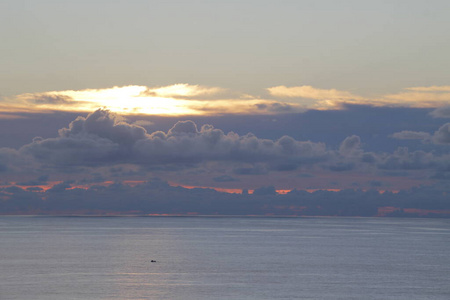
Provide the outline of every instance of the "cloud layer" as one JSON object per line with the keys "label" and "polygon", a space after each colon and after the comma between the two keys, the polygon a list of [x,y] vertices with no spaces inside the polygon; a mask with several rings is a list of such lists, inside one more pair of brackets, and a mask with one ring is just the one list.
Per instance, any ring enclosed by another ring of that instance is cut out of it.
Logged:
{"label": "cloud layer", "polygon": [[210,189],[189,189],[171,186],[165,182],[158,180],[153,180],[133,186],[119,183],[113,183],[105,186],[95,185],[88,188],[79,188],[67,182],[60,183],[45,191],[39,188],[24,189],[18,186],[0,187],[0,214],[105,215],[115,214],[136,215],[232,215],[325,216],[364,216],[373,217],[377,216],[430,217],[450,217],[450,204],[446,195],[450,191],[448,186],[439,185],[417,188],[411,191],[402,191],[398,193],[379,193],[373,190],[365,191],[360,190],[324,191],[307,192],[294,190],[284,194],[277,194],[273,186],[265,186],[258,189],[251,194],[246,193],[238,194],[221,193]]}
{"label": "cloud layer", "polygon": [[[406,131],[393,133],[392,137],[399,139],[429,140],[442,148],[440,152],[417,150],[411,151],[406,147],[398,147],[393,153],[368,151],[364,150],[364,143],[358,135],[345,137],[337,148],[328,147],[325,143],[298,140],[286,135],[274,140],[262,138],[250,133],[240,135],[231,131],[227,133],[210,125],[199,126],[194,122],[189,120],[176,122],[169,130],[148,132],[144,127],[129,122],[108,110],[99,109],[85,117],[79,116],[66,127],[59,130],[57,137],[49,138],[35,137],[33,141],[17,150],[5,148],[0,148],[0,171],[7,174],[43,170],[50,172],[87,172],[79,168],[101,169],[116,166],[126,166],[121,173],[137,175],[141,172],[163,171],[171,173],[175,170],[197,170],[203,172],[212,172],[215,182],[226,183],[239,182],[239,176],[266,175],[272,172],[294,172],[300,169],[310,172],[355,173],[376,175],[386,171],[424,172],[421,178],[430,178],[438,172],[450,172],[450,155],[447,146],[450,142],[449,123],[443,125],[432,135],[425,132]],[[106,176],[115,176],[112,171],[105,175],[104,171],[98,170]]]}
{"label": "cloud layer", "polygon": [[2,99],[0,108],[0,112],[49,111],[70,111],[89,112],[101,107],[108,107],[111,111],[129,115],[136,114],[159,115],[206,115],[229,114],[279,114],[289,112],[298,112],[313,109],[325,110],[344,109],[348,104],[358,105],[411,107],[439,108],[433,113],[437,117],[445,117],[449,115],[444,107],[450,105],[450,92],[448,86],[412,87],[406,88],[401,92],[373,97],[366,97],[342,90],[332,88],[326,89],[303,85],[289,87],[281,85],[268,88],[265,92],[269,94],[263,96],[250,94],[218,87],[213,87],[181,83],[167,86],[151,87],[134,85],[101,89],[96,89],[53,91],[38,93],[28,93]]}
{"label": "cloud layer", "polygon": [[353,94],[347,91],[343,91],[334,89],[323,89],[315,88],[311,86],[304,85],[302,86],[287,87],[285,86],[276,86],[267,89],[270,94],[276,97],[283,98],[311,99],[315,101],[306,102],[303,100],[298,100],[295,102],[303,104],[304,107],[324,110],[341,108],[345,104],[359,104],[377,106],[419,107],[428,107],[432,108],[445,106],[450,103],[450,90],[448,86],[414,87],[406,88],[406,92],[401,92],[393,94],[382,95],[378,97],[365,97]]}
{"label": "cloud layer", "polygon": [[98,165],[116,163],[131,163],[149,166],[173,164],[196,164],[207,161],[226,161],[244,163],[256,163],[261,162],[269,164],[274,168],[278,166],[288,164],[296,167],[301,165],[324,160],[326,155],[325,144],[297,141],[290,137],[285,136],[275,141],[259,138],[251,134],[240,136],[232,131],[226,134],[221,130],[209,125],[204,125],[200,128],[192,121],[178,121],[167,133],[160,131],[149,133],[141,126],[126,123],[109,111],[100,109],[86,117],[79,117],[70,123],[69,127],[59,130],[59,136],[55,138],[43,139],[35,139],[32,143],[21,148],[20,151],[46,163],[65,165]]}

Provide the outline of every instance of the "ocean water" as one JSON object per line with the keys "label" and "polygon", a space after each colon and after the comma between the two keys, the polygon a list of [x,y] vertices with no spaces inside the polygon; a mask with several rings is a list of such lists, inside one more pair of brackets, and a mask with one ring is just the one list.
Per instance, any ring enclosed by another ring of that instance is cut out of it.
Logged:
{"label": "ocean water", "polygon": [[450,299],[450,220],[442,219],[340,218],[248,218],[226,217],[0,217],[0,299],[184,299],[422,299]]}

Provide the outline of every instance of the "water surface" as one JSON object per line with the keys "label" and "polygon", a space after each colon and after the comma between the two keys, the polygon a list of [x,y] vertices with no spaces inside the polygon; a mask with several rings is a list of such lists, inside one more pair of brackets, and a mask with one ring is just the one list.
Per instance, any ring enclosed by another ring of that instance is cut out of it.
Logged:
{"label": "water surface", "polygon": [[0,299],[184,299],[433,299],[450,299],[450,220],[440,219],[338,218],[296,218],[116,217],[0,217]]}

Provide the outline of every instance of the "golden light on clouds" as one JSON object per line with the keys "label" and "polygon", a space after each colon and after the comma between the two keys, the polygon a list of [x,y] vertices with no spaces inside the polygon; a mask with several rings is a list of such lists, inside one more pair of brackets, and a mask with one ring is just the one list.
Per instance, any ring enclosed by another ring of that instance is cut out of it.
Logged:
{"label": "golden light on clouds", "polygon": [[107,89],[91,89],[76,91],[72,90],[62,91],[54,91],[38,94],[25,94],[17,96],[18,100],[35,105],[41,109],[50,109],[76,111],[91,111],[101,107],[106,107],[112,111],[120,113],[133,113],[152,114],[173,115],[194,113],[188,109],[184,103],[171,98],[167,98],[150,96],[142,96],[142,93],[146,91],[148,87],[142,86],[125,86],[123,87],[115,87]]}
{"label": "golden light on clouds", "polygon": [[406,88],[406,90],[409,90],[423,92],[450,92],[450,86],[432,86],[428,87],[414,87]]}
{"label": "golden light on clouds", "polygon": [[356,95],[350,92],[336,89],[321,89],[306,85],[293,87],[279,86],[268,88],[268,92],[273,99],[262,99],[258,96],[234,92],[218,87],[183,84],[158,87],[151,87],[134,85],[101,89],[96,89],[53,91],[38,93],[28,93],[5,99],[0,102],[0,113],[59,111],[67,111],[90,112],[99,108],[106,108],[116,113],[127,114],[164,115],[170,116],[189,115],[246,114],[274,114],[303,111],[308,109],[327,110],[342,109],[347,104],[382,106],[423,107],[441,107],[450,105],[450,86],[409,87],[398,93],[390,94],[372,98]]}
{"label": "golden light on clouds", "polygon": [[316,99],[326,100],[329,99],[347,99],[362,100],[364,97],[354,95],[347,91],[342,91],[335,89],[321,89],[310,86],[297,86],[293,87],[279,86],[268,88],[269,93],[275,96],[282,97],[296,97]]}
{"label": "golden light on clouds", "polygon": [[173,84],[175,85],[161,87],[157,88],[148,88],[144,94],[148,95],[152,95],[162,97],[176,97],[174,98],[182,97],[211,96],[225,91],[224,89],[216,87],[205,87],[197,85],[181,84]]}
{"label": "golden light on clouds", "polygon": [[[347,91],[343,91],[334,89],[321,89],[310,86],[297,86],[291,87],[281,86],[277,86],[267,89],[270,94],[276,97],[288,99],[298,99],[296,100],[290,100],[308,106],[306,108],[323,110],[336,109],[340,109],[345,104],[367,105],[376,106],[392,106],[403,107],[430,108],[441,107],[450,105],[450,86],[411,87],[404,89],[408,92],[401,92],[393,94],[384,95],[377,97],[364,97],[359,95],[355,95]],[[305,99],[311,100],[306,102]]]}
{"label": "golden light on clouds", "polygon": [[292,105],[274,100],[265,100],[245,94],[231,93],[226,94],[226,90],[222,88],[183,84],[176,84],[169,86],[151,88],[144,86],[129,86],[100,89],[53,91],[42,93],[29,93],[16,96],[8,102],[12,111],[23,111],[23,109],[32,107],[36,111],[52,110],[90,112],[100,107],[108,109],[113,112],[125,114],[168,115],[166,116],[189,115],[240,114],[273,114],[294,109],[297,105]]}

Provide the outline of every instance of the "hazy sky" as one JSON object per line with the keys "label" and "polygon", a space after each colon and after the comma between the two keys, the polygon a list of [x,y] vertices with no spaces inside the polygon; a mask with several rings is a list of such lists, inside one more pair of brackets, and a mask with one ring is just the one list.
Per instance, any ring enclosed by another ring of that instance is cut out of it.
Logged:
{"label": "hazy sky", "polygon": [[50,186],[66,180],[67,185],[77,186],[102,182],[140,182],[158,178],[173,185],[212,187],[231,190],[250,189],[272,186],[277,190],[358,188],[396,191],[421,186],[445,185],[450,178],[450,1],[162,1],[64,1],[38,1],[0,0],[0,186]]}
{"label": "hazy sky", "polygon": [[92,0],[88,1],[2,0],[0,4],[0,34],[1,38],[0,57],[0,91],[4,97],[23,93],[133,85],[160,86],[184,83],[223,87],[259,95],[264,93],[265,88],[281,85],[291,86],[310,85],[318,88],[346,90],[367,96],[395,92],[403,88],[415,86],[447,85],[450,78],[448,53],[450,49],[450,2],[445,0],[333,1],[263,1],[136,1]]}

